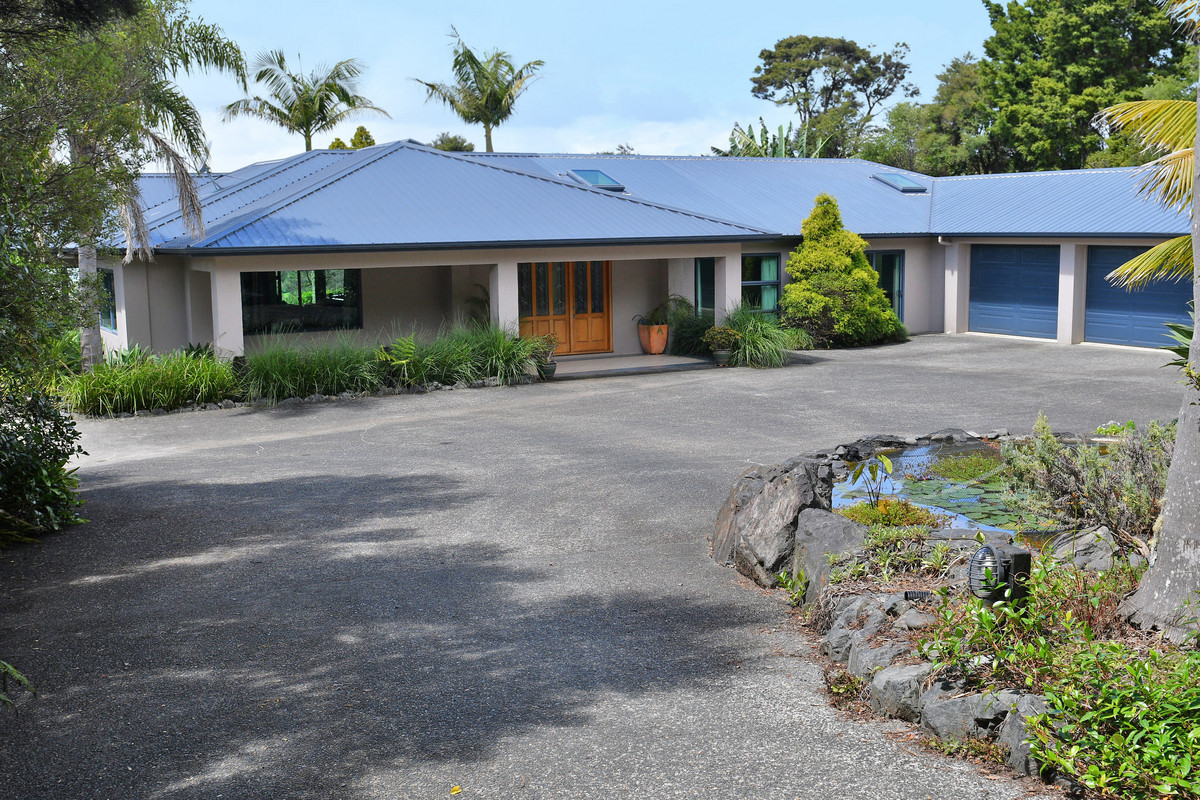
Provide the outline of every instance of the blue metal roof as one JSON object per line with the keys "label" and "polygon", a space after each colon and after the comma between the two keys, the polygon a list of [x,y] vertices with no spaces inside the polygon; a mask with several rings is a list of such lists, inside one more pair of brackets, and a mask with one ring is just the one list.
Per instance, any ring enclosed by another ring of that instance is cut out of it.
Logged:
{"label": "blue metal roof", "polygon": [[[914,235],[1163,237],[1188,233],[1189,219],[1137,194],[1138,168],[936,178],[855,159],[770,159],[672,156],[448,153],[404,141],[358,150],[323,150],[203,177],[201,187],[206,234],[195,240],[185,232],[173,187],[164,175],[143,175],[141,186],[155,248],[191,252],[369,248],[396,249],[591,242],[725,241],[796,236],[818,193],[837,197],[846,226],[868,238]],[[623,192],[592,188],[567,173],[597,168],[625,187]],[[882,173],[897,175],[929,188],[923,192],[902,191],[875,177]]]}

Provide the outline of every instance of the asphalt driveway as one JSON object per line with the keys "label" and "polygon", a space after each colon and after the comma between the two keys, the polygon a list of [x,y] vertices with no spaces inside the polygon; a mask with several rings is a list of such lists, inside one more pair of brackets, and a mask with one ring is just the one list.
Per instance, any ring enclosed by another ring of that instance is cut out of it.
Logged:
{"label": "asphalt driveway", "polygon": [[742,469],[877,432],[922,434],[948,426],[1028,431],[1040,409],[1058,430],[1089,430],[1110,420],[1173,418],[1183,391],[1161,353],[1091,346],[1068,347],[990,337],[938,335],[897,346],[813,355],[805,365],[770,371],[703,371],[286,407],[81,422],[89,455],[80,463],[90,522],[38,545],[0,552],[0,656],[24,669],[41,692],[0,715],[0,797],[22,798],[436,798],[461,785],[463,798],[1005,798],[1023,795],[1026,787],[988,778],[963,764],[913,752],[885,737],[888,726],[845,721],[827,707],[803,634],[785,626],[780,598],[756,591],[708,559],[706,538],[733,479]]}

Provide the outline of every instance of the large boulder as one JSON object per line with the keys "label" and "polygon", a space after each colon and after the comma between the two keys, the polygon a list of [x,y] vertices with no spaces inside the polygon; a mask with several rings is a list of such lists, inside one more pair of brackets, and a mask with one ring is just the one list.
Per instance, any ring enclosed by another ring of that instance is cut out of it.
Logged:
{"label": "large boulder", "polygon": [[981,693],[964,693],[959,684],[939,682],[923,693],[919,701],[922,728],[943,740],[960,741],[970,738],[992,739],[1020,698],[1019,693],[1009,690]]}
{"label": "large boulder", "polygon": [[720,512],[712,543],[712,557],[722,563],[732,563],[740,541],[749,544],[743,551],[755,553],[763,569],[772,572],[785,567],[793,549],[796,517],[801,509],[811,507],[828,508],[832,490],[832,470],[827,462],[817,459],[798,458],[781,465],[752,468],[742,473],[736,480],[728,498]]}
{"label": "large boulder", "polygon": [[906,644],[898,641],[887,641],[874,645],[867,637],[859,636],[853,639],[847,660],[847,671],[861,678],[870,679],[877,671],[889,666],[898,659],[912,652],[912,648]]}
{"label": "large boulder", "polygon": [[827,587],[833,568],[830,562],[830,554],[840,557],[852,553],[863,546],[867,527],[834,513],[816,508],[805,508],[799,513],[794,534],[794,545],[789,571],[792,576],[803,574],[807,581],[805,603],[815,602],[821,591]]}
{"label": "large boulder", "polygon": [[888,666],[876,673],[871,680],[870,689],[870,705],[877,713],[915,723],[919,717],[918,705],[924,683],[931,673],[932,665],[926,663],[913,666]]}
{"label": "large boulder", "polygon": [[851,603],[837,616],[828,632],[824,635],[817,649],[832,660],[839,663],[848,663],[852,649],[856,643],[867,640],[885,628],[890,620],[878,603],[868,598],[857,598],[855,602]]}

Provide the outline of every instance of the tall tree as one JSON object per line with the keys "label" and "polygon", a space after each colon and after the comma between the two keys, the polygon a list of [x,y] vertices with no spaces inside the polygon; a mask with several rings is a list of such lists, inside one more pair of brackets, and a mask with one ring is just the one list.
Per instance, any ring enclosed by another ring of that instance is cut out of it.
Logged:
{"label": "tall tree", "polygon": [[[1137,591],[1123,603],[1120,610],[1144,628],[1159,628],[1170,638],[1179,642],[1200,633],[1200,398],[1191,393],[1186,394],[1179,413],[1175,446],[1165,492],[1162,521],[1154,561],[1144,575]],[[1127,279],[1147,279],[1155,274],[1179,273],[1189,257],[1194,301],[1200,301],[1200,273],[1194,265],[1200,264],[1200,214],[1194,189],[1197,177],[1196,151],[1200,148],[1200,126],[1197,119],[1200,97],[1195,101],[1152,100],[1107,110],[1101,121],[1117,124],[1147,146],[1168,152],[1152,163],[1142,189],[1158,196],[1169,205],[1191,210],[1192,223],[1191,236],[1170,241],[1157,258],[1125,265],[1120,270]],[[1161,0],[1168,12],[1194,36],[1200,19],[1200,0]],[[1195,369],[1200,362],[1200,342],[1193,335],[1186,368],[1194,388],[1200,389]]]}
{"label": "tall tree", "polygon": [[810,131],[827,142],[823,154],[832,158],[852,151],[865,128],[871,121],[880,105],[902,89],[906,97],[916,96],[916,87],[902,84],[910,68],[905,61],[909,48],[905,43],[897,43],[890,52],[875,53],[848,39],[797,35],[780,40],[773,48],[760,51],[761,64],[754,69],[752,95],[796,109],[802,130]]}
{"label": "tall tree", "polygon": [[368,113],[376,113],[386,117],[390,115],[367,98],[357,93],[358,80],[365,68],[357,59],[347,59],[330,66],[320,65],[310,73],[294,73],[289,70],[284,52],[276,50],[260,52],[253,66],[254,81],[264,86],[267,96],[254,95],[240,99],[226,106],[224,118],[251,117],[272,123],[291,133],[303,135],[306,151],[311,151],[313,135],[331,130],[348,119]]}
{"label": "tall tree", "polygon": [[446,132],[442,132],[428,145],[432,148],[450,152],[473,152],[475,148],[474,144],[469,141],[463,136]]}
{"label": "tall tree", "polygon": [[988,58],[980,64],[982,84],[995,118],[989,134],[1011,155],[1014,170],[1082,169],[1090,154],[1102,149],[1103,131],[1092,122],[1099,109],[1139,97],[1139,92],[1163,72],[1171,72],[1186,50],[1186,40],[1153,0],[1015,0],[1006,4],[984,0],[994,31],[983,45]]}
{"label": "tall tree", "polygon": [[725,157],[753,157],[798,158],[819,157],[824,142],[818,141],[810,142],[809,131],[805,129],[796,130],[790,122],[785,130],[781,124],[775,133],[768,131],[764,120],[759,117],[759,129],[756,133],[753,123],[744,129],[736,122],[730,135],[729,148],[725,149],[714,147],[710,148],[713,155]]}
{"label": "tall tree", "polygon": [[427,101],[436,99],[448,106],[466,123],[484,125],[486,152],[493,152],[492,130],[512,116],[516,101],[527,90],[537,71],[545,63],[540,60],[531,61],[517,68],[508,53],[495,48],[480,58],[464,42],[453,27],[452,34],[455,40],[452,63],[453,83],[430,82],[414,78],[427,89]]}

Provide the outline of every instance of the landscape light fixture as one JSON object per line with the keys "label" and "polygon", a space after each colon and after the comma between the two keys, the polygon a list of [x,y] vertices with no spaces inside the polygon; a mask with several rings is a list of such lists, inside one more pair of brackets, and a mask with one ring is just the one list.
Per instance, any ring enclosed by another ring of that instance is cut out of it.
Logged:
{"label": "landscape light fixture", "polygon": [[998,546],[984,545],[971,555],[968,564],[968,587],[975,596],[989,603],[1004,601],[1015,604],[1024,601],[1028,596],[1028,578],[1031,568],[1032,556],[1029,550],[1013,546]]}

